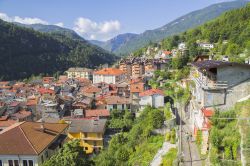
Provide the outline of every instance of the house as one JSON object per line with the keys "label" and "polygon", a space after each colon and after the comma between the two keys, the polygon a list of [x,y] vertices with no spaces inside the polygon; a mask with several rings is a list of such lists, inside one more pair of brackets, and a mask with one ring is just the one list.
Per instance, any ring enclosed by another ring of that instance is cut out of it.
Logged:
{"label": "house", "polygon": [[98,71],[95,71],[93,75],[93,82],[94,84],[102,82],[104,82],[108,84],[116,84],[116,83],[124,81],[126,77],[125,72],[119,69],[113,68],[105,68]]}
{"label": "house", "polygon": [[99,152],[103,147],[104,135],[106,124],[107,119],[100,119],[96,118],[98,119],[71,119],[70,125],[68,133],[68,137],[71,139],[80,139],[80,144],[83,148],[86,153],[89,154],[96,152]]}
{"label": "house", "polygon": [[76,67],[78,68],[70,68],[66,71],[68,78],[86,78],[90,80],[94,79],[93,78],[93,71],[92,69],[82,68]]}
{"label": "house", "polygon": [[199,61],[191,63],[192,67],[190,74],[190,78],[192,79],[191,87],[190,87],[192,95],[191,99],[187,108],[187,116],[191,125],[194,130],[193,134],[196,135],[197,128],[198,129],[202,130],[202,138],[204,143],[201,150],[206,154],[207,148],[206,142],[209,134],[208,129],[204,130],[204,125],[209,128],[209,123],[206,118],[212,115],[211,114],[210,108],[215,108],[221,111],[228,109],[234,106],[237,101],[242,99],[246,97],[250,94],[250,65],[246,64],[242,64],[233,62],[229,62],[210,60],[206,60],[204,61]]}
{"label": "house", "polygon": [[53,77],[43,77],[42,80],[43,86],[47,87],[48,86],[52,83],[54,82],[55,78]]}
{"label": "house", "polygon": [[11,119],[18,121],[16,122],[28,121],[32,121],[32,113],[33,112],[29,111],[23,109],[19,111],[11,115],[10,114]]}
{"label": "house", "polygon": [[95,110],[85,110],[85,118],[94,118],[107,119],[110,115],[110,114],[109,110],[103,109],[97,109]]}
{"label": "house", "polygon": [[194,120],[194,126],[193,131],[195,139],[196,138],[199,130],[200,132],[201,130],[201,137],[202,141],[201,150],[201,154],[206,154],[208,149],[208,145],[209,131],[212,125],[210,119],[214,113],[214,110],[211,108],[201,108],[198,113],[195,115]]}
{"label": "house", "polygon": [[115,110],[113,109],[122,110],[126,110],[126,109],[130,110],[130,100],[128,98],[116,96],[109,96],[105,98],[106,104],[106,108],[104,108],[110,111]]}
{"label": "house", "polygon": [[199,42],[201,43],[198,43],[198,46],[204,49],[210,49],[214,48],[214,45],[210,43],[203,42]]}
{"label": "house", "polygon": [[37,166],[42,165],[42,163],[50,158],[53,154],[59,150],[67,137],[66,132],[68,125],[66,124],[56,124],[32,122],[20,122],[9,127],[0,132],[0,161],[1,165],[6,166],[4,165],[15,166],[21,165],[24,166]]}
{"label": "house", "polygon": [[227,62],[211,60],[207,60],[205,61],[193,62],[192,65],[193,67],[191,73],[191,78],[194,82],[195,85],[192,91],[192,94],[195,99],[195,102],[201,105],[199,109],[203,107],[212,107],[214,106],[218,108],[223,109],[228,108],[234,105],[236,101],[250,94],[250,65],[246,64],[242,64],[233,62]]}
{"label": "house", "polygon": [[187,47],[185,43],[183,42],[182,42],[178,44],[178,48],[179,50],[183,50],[187,49]]}
{"label": "house", "polygon": [[139,95],[140,99],[139,104],[141,109],[143,109],[147,106],[149,105],[149,106],[157,108],[162,107],[164,107],[164,92],[162,90],[158,89],[150,89],[140,93]]}
{"label": "house", "polygon": [[129,84],[125,82],[120,82],[122,83],[118,83],[116,86],[117,90],[117,95],[125,97],[129,97]]}
{"label": "house", "polygon": [[81,92],[86,96],[91,97],[95,97],[100,95],[101,91],[101,89],[92,85],[88,86],[86,86],[80,89]]}
{"label": "house", "polygon": [[143,92],[144,90],[144,83],[142,82],[135,82],[137,83],[132,83],[130,86],[130,97],[132,106],[132,110],[140,109],[139,108],[139,104],[140,98],[139,94]]}

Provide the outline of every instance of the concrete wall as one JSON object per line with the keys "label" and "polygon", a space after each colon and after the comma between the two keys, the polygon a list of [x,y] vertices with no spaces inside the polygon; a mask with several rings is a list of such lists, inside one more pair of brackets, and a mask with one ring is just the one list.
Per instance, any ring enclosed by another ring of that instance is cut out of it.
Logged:
{"label": "concrete wall", "polygon": [[225,104],[226,92],[225,90],[211,90],[209,91],[204,91],[204,95],[203,102],[204,107],[208,107],[217,106],[223,105]]}
{"label": "concrete wall", "polygon": [[237,66],[226,66],[217,69],[217,81],[227,81],[229,86],[232,86],[248,79],[250,79],[250,68]]}
{"label": "concrete wall", "polygon": [[204,106],[207,107],[211,107],[216,106],[216,108],[221,109],[227,109],[234,106],[237,101],[249,95],[250,93],[250,79],[247,80],[242,83],[228,89],[219,91],[204,91],[205,96],[204,99]]}
{"label": "concrete wall", "polygon": [[164,107],[164,96],[160,95],[153,95],[153,99],[152,97],[153,101],[152,102],[154,107],[156,108],[163,107]]}

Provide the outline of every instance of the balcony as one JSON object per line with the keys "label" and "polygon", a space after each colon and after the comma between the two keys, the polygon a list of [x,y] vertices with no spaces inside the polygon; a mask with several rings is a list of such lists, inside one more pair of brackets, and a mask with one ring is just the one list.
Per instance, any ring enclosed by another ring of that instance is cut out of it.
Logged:
{"label": "balcony", "polygon": [[228,84],[227,81],[214,81],[209,79],[208,77],[204,76],[202,76],[206,78],[202,78],[200,75],[193,71],[192,73],[191,71],[191,78],[195,83],[197,85],[205,89],[212,90],[226,89],[228,88]]}
{"label": "balcony", "polygon": [[86,137],[81,139],[86,141],[90,140],[93,141],[94,140],[99,141],[103,140],[103,138],[93,137]]}

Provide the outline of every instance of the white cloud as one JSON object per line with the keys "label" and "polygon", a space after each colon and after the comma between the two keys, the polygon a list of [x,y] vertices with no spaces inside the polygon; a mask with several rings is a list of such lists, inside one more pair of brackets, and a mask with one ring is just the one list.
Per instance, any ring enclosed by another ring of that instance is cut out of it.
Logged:
{"label": "white cloud", "polygon": [[58,22],[60,23],[53,24],[60,27],[64,27],[64,23],[62,22]]}
{"label": "white cloud", "polygon": [[24,24],[43,24],[47,25],[48,23],[48,22],[43,20],[39,18],[30,18],[28,17],[22,18],[18,16],[11,17],[4,13],[0,13],[0,19],[1,19],[8,22],[16,22]]}
{"label": "white cloud", "polygon": [[109,39],[114,36],[118,34],[121,28],[121,25],[119,21],[115,20],[107,21],[103,22],[99,22],[99,23],[86,18],[81,17],[77,19],[74,24],[74,30],[85,38],[88,39],[92,39],[105,40]]}

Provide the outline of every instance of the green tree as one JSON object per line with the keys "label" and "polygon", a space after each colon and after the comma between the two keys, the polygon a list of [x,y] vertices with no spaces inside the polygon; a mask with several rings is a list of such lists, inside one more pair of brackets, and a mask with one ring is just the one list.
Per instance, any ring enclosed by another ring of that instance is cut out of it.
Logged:
{"label": "green tree", "polygon": [[64,166],[88,166],[92,165],[90,161],[87,158],[87,156],[83,150],[82,146],[81,148],[80,145],[80,141],[78,140],[73,140],[63,145],[63,146],[59,151],[43,164],[43,166],[53,166],[57,165]]}

